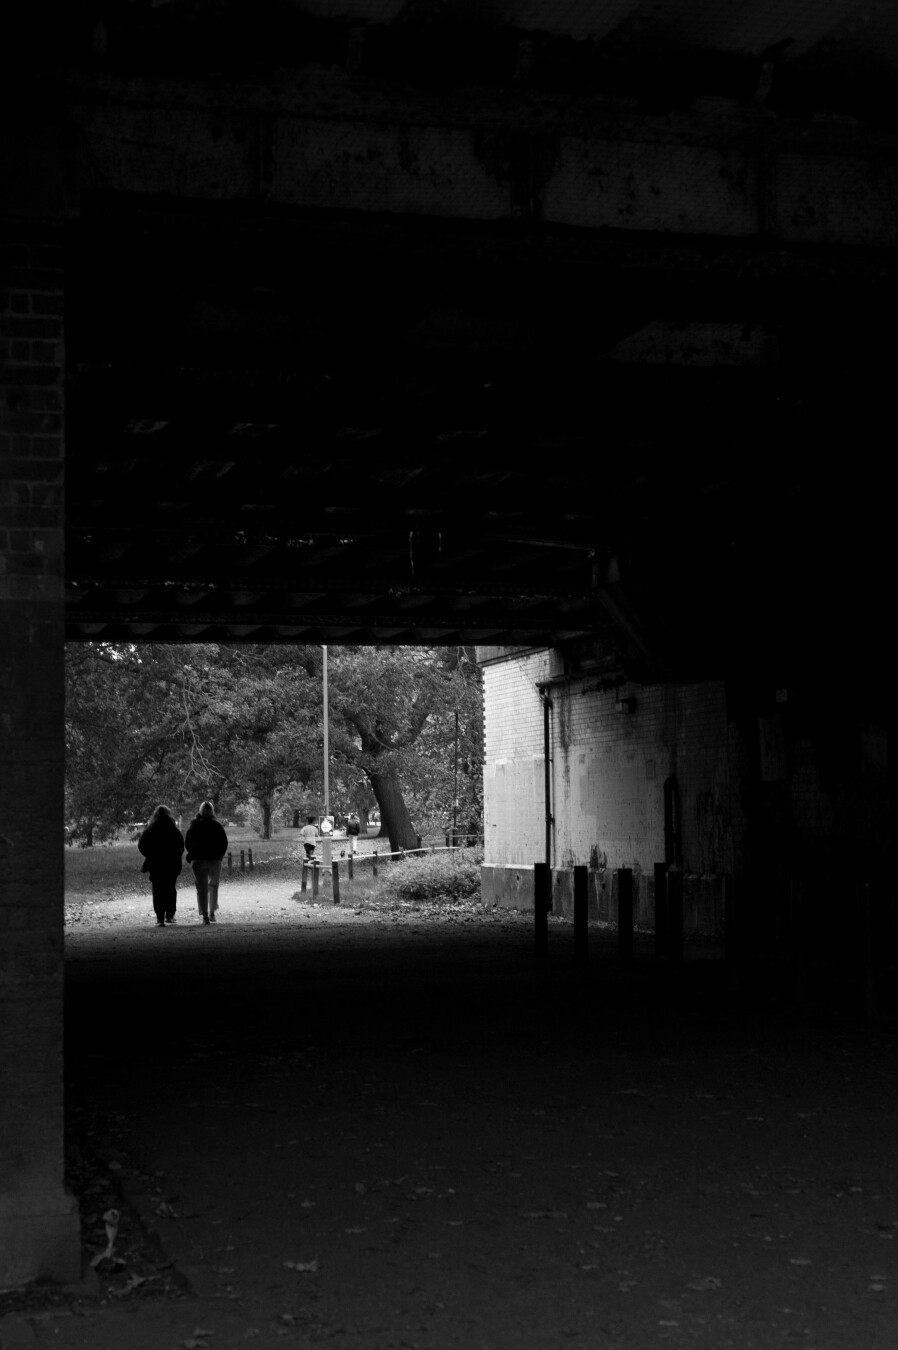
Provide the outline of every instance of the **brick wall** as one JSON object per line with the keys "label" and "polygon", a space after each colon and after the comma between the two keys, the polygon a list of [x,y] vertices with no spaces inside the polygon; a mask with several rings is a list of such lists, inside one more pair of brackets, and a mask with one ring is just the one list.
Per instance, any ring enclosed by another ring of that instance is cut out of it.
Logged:
{"label": "brick wall", "polygon": [[[665,861],[664,780],[675,774],[678,786],[682,861],[685,871],[697,880],[686,892],[717,894],[714,885],[697,881],[733,870],[733,847],[730,808],[728,730],[723,682],[646,686],[624,683],[616,690],[603,690],[586,675],[548,686],[551,701],[552,865],[560,874],[582,863],[592,870],[599,909],[616,895],[612,875],[621,867],[633,868],[639,921],[651,919],[654,862]],[[523,895],[519,869],[545,859],[543,712],[537,684],[557,672],[556,654],[542,651],[490,661],[484,668],[485,736],[485,894],[497,899],[506,887],[498,869],[506,868],[515,897]],[[632,699],[632,712],[618,711],[618,702]],[[566,882],[559,874],[554,884],[565,894]]]}
{"label": "brick wall", "polygon": [[545,859],[545,815],[543,711],[537,683],[550,677],[553,653],[544,649],[487,664],[483,668],[484,724],[484,860],[486,865],[528,864]]}
{"label": "brick wall", "polygon": [[80,1270],[77,1209],[63,1186],[62,993],[63,943],[63,440],[62,247],[58,226],[4,225],[0,240],[0,1080],[0,1288],[42,1277],[75,1278]]}
{"label": "brick wall", "polygon": [[[597,691],[583,678],[553,689],[553,741],[556,830],[556,866],[567,867],[590,862],[616,870],[621,867],[651,871],[654,863],[665,859],[664,781],[675,774],[680,798],[683,867],[697,873],[721,871],[729,861],[727,730],[724,691],[722,682],[651,686],[623,685],[616,691]],[[632,713],[618,712],[617,703],[632,699]]]}

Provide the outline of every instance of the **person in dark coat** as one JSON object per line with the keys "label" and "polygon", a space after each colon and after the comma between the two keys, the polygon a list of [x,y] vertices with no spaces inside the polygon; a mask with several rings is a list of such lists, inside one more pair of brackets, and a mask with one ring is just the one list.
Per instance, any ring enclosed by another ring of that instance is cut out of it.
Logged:
{"label": "person in dark coat", "polygon": [[145,859],[143,870],[149,873],[152,887],[153,905],[158,927],[175,921],[177,897],[176,880],[182,869],[182,857],[185,847],[184,839],[168,807],[160,804],[152,814],[147,826],[138,840],[138,849]]}
{"label": "person in dark coat", "polygon": [[355,855],[357,851],[359,837],[361,828],[359,816],[353,811],[349,817],[346,826],[346,832],[350,845],[350,854]]}
{"label": "person in dark coat", "polygon": [[187,861],[192,863],[195,880],[199,913],[204,924],[216,921],[221,864],[228,847],[228,838],[223,826],[215,817],[214,806],[210,801],[204,801],[197,815],[189,826],[186,837]]}

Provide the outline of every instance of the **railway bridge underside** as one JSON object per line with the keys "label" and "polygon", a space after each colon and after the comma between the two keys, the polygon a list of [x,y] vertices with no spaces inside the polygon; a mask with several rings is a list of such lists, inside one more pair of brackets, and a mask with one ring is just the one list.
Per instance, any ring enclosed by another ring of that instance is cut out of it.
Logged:
{"label": "railway bridge underside", "polygon": [[503,21],[424,20],[416,5],[355,4],[351,23],[322,3],[279,7],[277,42],[228,26],[229,5],[128,7],[88,24],[81,8],[48,38],[51,5],[31,5],[4,88],[0,492],[0,925],[2,929],[0,1164],[9,1183],[0,1206],[0,1285],[78,1274],[77,1216],[62,1183],[62,877],[64,641],[419,643],[558,650],[563,661],[643,683],[724,679],[749,737],[761,690],[808,689],[816,721],[891,727],[891,503],[886,487],[896,358],[898,130],[892,113],[898,25],[882,10],[862,34],[842,35],[852,5],[748,4],[735,32],[713,7],[676,0],[655,36],[639,5],[496,4]]}

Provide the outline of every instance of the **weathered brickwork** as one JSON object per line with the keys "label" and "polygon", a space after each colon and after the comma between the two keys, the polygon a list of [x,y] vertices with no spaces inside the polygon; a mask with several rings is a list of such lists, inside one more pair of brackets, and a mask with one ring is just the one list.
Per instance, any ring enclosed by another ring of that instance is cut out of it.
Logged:
{"label": "weathered brickwork", "polygon": [[[713,891],[709,903],[716,912],[720,880],[698,882],[731,871],[733,863],[726,708],[723,682],[649,686],[623,684],[616,690],[603,690],[586,676],[550,682],[543,687],[550,700],[550,765],[554,886],[560,906],[566,904],[570,869],[581,863],[591,868],[597,913],[616,904],[615,872],[621,868],[633,868],[638,917],[651,918],[654,863],[666,860],[664,781],[674,776],[677,787],[679,852],[684,870],[694,879],[688,894]],[[545,651],[501,659],[484,667],[485,729],[485,887],[503,890],[502,867],[511,875],[545,858],[544,719],[539,683],[550,680],[558,663],[553,652]]]}
{"label": "weathered brickwork", "polygon": [[0,1288],[41,1277],[72,1278],[80,1273],[77,1209],[63,1186],[62,991],[63,947],[63,509],[63,255],[59,229],[51,225],[16,225],[0,235],[0,1076],[5,1087],[0,1095]]}
{"label": "weathered brickwork", "polygon": [[545,649],[484,666],[484,824],[486,865],[529,864],[544,860],[545,847],[544,738],[544,714],[537,683],[551,677],[551,653]]}

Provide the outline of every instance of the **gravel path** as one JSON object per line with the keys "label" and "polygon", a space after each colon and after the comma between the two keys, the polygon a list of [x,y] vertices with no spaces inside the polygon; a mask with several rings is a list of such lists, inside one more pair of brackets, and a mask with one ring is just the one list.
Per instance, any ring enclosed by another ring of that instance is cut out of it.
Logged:
{"label": "gravel path", "polygon": [[339,1350],[548,1350],[576,1343],[594,1350],[643,1350],[658,1346],[768,1350],[797,1343],[820,1350],[893,1350],[898,1340],[896,1137],[898,1126],[898,1055],[892,1026],[797,1015],[770,1005],[733,1003],[699,960],[674,985],[643,951],[632,973],[617,969],[611,936],[595,931],[589,969],[574,968],[570,927],[553,919],[548,959],[534,960],[529,917],[467,906],[391,910],[315,907],[294,899],[296,880],[267,878],[222,887],[222,922],[204,929],[182,896],[183,922],[156,930],[148,897],[139,891],[94,904],[70,896],[67,942],[67,1057],[71,1179],[80,1186],[87,1261],[103,1252],[108,1210],[119,1210],[118,1266],[100,1260],[86,1287],[40,1314],[21,1307],[0,1323],[0,1345],[81,1350],[327,1345]]}

